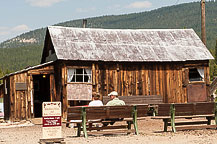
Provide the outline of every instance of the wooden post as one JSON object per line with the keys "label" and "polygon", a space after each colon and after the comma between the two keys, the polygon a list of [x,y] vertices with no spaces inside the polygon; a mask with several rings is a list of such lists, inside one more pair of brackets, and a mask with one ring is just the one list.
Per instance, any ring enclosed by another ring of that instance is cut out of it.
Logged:
{"label": "wooden post", "polygon": [[163,119],[164,125],[164,132],[167,132],[168,123],[168,119]]}
{"label": "wooden post", "polygon": [[202,41],[204,44],[205,46],[206,44],[206,35],[205,20],[205,0],[201,0],[201,37]]}
{"label": "wooden post", "polygon": [[139,134],[138,130],[137,119],[137,108],[134,104],[132,113],[133,117],[133,122],[136,136],[137,135]]}
{"label": "wooden post", "polygon": [[85,138],[89,137],[87,135],[86,122],[86,107],[82,107],[82,124],[84,136]]}
{"label": "wooden post", "polygon": [[176,132],[175,123],[175,105],[173,104],[171,104],[170,109],[171,117],[171,121],[172,131],[175,132]]}
{"label": "wooden post", "polygon": [[79,123],[77,123],[77,128],[78,126],[77,131],[77,136],[80,137],[81,131],[81,124]]}
{"label": "wooden post", "polygon": [[217,126],[217,103],[215,103],[215,123]]}

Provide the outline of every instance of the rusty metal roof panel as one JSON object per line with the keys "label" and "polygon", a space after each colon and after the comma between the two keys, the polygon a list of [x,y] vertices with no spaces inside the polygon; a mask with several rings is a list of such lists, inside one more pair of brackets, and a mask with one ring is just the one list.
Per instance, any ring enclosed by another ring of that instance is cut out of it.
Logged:
{"label": "rusty metal roof panel", "polygon": [[101,29],[79,28],[72,28],[56,26],[49,26],[48,29],[56,54],[58,59],[65,60],[81,60],[104,61],[136,61],[140,62],[147,61],[160,61],[164,62],[169,61],[177,61],[200,60],[206,60],[213,59],[213,57],[209,51],[205,46],[200,39],[192,29],[140,29],[134,30],[112,29]]}

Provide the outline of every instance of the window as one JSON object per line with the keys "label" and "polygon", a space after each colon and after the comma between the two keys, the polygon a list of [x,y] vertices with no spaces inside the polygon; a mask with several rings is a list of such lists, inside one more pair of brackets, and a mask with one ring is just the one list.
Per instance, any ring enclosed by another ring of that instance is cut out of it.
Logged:
{"label": "window", "polygon": [[195,81],[203,81],[204,79],[204,69],[202,68],[192,68],[190,69],[189,70],[189,80],[190,82]]}
{"label": "window", "polygon": [[91,74],[92,70],[89,68],[68,68],[68,76],[67,81],[70,82],[80,82],[87,83],[91,83]]}

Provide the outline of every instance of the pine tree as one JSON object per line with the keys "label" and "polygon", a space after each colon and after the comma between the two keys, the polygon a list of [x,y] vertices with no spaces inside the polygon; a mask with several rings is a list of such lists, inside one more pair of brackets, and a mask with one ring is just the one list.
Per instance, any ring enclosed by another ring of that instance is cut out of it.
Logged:
{"label": "pine tree", "polygon": [[[217,76],[217,38],[216,40],[215,53],[215,58],[213,64],[210,65],[210,68],[213,66],[213,75],[210,77],[215,78],[213,77]],[[210,70],[211,70],[212,69],[210,69]]]}
{"label": "pine tree", "polygon": [[217,38],[216,40],[215,53],[215,63],[217,66]]}

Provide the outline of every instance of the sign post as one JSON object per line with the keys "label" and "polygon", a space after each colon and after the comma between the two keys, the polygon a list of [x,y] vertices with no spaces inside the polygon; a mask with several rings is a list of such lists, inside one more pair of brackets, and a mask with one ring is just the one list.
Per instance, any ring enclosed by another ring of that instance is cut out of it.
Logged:
{"label": "sign post", "polygon": [[52,142],[62,141],[63,140],[62,135],[61,118],[61,102],[43,102],[42,106],[43,122],[43,126],[42,133],[43,135],[41,140],[39,141],[43,142],[47,141]]}

